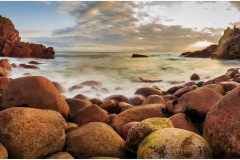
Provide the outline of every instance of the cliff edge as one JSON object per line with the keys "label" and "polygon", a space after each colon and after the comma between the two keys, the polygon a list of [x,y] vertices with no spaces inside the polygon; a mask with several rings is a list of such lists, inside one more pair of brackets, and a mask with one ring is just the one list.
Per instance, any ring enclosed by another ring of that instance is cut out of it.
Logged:
{"label": "cliff edge", "polygon": [[0,16],[0,56],[7,57],[11,57],[40,58],[44,58],[48,59],[53,58],[55,53],[52,47],[48,47],[48,48],[41,44],[35,44],[31,43],[21,42],[21,37],[19,36],[19,32],[15,27],[11,20],[2,16]]}
{"label": "cliff edge", "polygon": [[187,57],[194,57],[209,58],[228,59],[240,59],[240,29],[235,27],[232,30],[229,26],[228,28],[224,30],[224,34],[223,35],[218,42],[218,44],[216,45],[214,44],[204,49],[199,51],[189,52],[182,53],[182,55],[180,56]]}

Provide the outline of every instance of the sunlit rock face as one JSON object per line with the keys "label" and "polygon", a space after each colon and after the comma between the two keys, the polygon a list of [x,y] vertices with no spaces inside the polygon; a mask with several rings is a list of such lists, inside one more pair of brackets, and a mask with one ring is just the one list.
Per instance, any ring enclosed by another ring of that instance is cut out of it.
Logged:
{"label": "sunlit rock face", "polygon": [[21,38],[19,35],[19,32],[15,27],[11,20],[0,15],[0,56],[11,57],[23,57],[42,58],[54,58],[54,55],[55,53],[52,47],[46,47],[41,44],[37,44],[22,42],[20,42]]}
{"label": "sunlit rock face", "polygon": [[232,29],[228,27],[229,28],[225,29],[223,36],[220,39],[218,43],[218,45],[211,45],[208,47],[204,49],[199,51],[189,52],[182,53],[181,57],[182,56],[187,57],[198,57],[207,58],[212,57],[210,58],[229,59],[240,59],[240,29],[235,27]]}

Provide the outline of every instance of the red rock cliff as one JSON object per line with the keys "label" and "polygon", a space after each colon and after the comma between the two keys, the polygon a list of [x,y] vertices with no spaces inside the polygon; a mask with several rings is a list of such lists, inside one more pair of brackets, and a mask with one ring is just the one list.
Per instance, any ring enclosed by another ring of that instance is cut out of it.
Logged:
{"label": "red rock cliff", "polygon": [[46,59],[54,58],[54,55],[55,53],[52,47],[48,47],[48,48],[41,44],[37,44],[22,42],[20,42],[21,38],[19,35],[19,34],[18,30],[16,30],[14,25],[11,21],[10,19],[0,16],[0,56],[9,57],[22,57],[41,58],[48,58]]}

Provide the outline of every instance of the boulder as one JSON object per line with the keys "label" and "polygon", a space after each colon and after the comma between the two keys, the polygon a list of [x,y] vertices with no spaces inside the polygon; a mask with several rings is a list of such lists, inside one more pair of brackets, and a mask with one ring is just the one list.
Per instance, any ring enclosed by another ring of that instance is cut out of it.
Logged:
{"label": "boulder", "polygon": [[94,105],[90,105],[92,106],[85,107],[77,111],[78,112],[74,115],[73,120],[76,123],[80,126],[81,126],[90,122],[102,122],[107,123],[109,121],[109,117],[107,112],[99,107],[100,106]]}
{"label": "boulder", "polygon": [[0,77],[7,76],[8,74],[8,72],[2,67],[0,67]]}
{"label": "boulder", "polygon": [[133,106],[128,103],[124,102],[120,102],[119,104],[118,102],[118,106],[120,110],[120,112],[119,113],[131,108],[133,107],[135,106]]}
{"label": "boulder", "polygon": [[74,116],[77,112],[79,110],[85,107],[91,106],[93,104],[89,101],[76,99],[74,98],[67,98],[66,101],[67,105],[68,103],[69,109],[69,117],[73,118]]}
{"label": "boulder", "polygon": [[0,112],[0,142],[8,149],[9,158],[16,158],[20,159],[29,158],[31,159],[44,157],[48,155],[62,150],[64,146],[66,137],[64,129],[66,125],[66,122],[59,112],[51,110],[45,110],[33,108],[12,107],[4,110]]}
{"label": "boulder", "polygon": [[213,56],[213,55],[217,50],[218,45],[214,45],[214,44],[206,48],[205,49],[192,52],[186,52],[181,54],[182,57],[193,57],[208,58]]}
{"label": "boulder", "polygon": [[67,116],[69,112],[69,108],[67,103],[66,103],[64,98],[60,95],[58,91],[52,83],[51,81],[41,76],[30,76],[26,77],[23,77],[15,79],[12,80],[2,93],[1,100],[1,109],[4,109],[12,107],[27,107],[44,109],[48,109],[55,110],[59,112],[65,117]]}
{"label": "boulder", "polygon": [[60,93],[65,93],[68,91],[62,86],[63,85],[58,82],[52,82],[53,84],[59,92]]}
{"label": "boulder", "polygon": [[100,87],[102,86],[101,82],[93,80],[89,80],[91,81],[85,81],[81,83],[81,85],[86,86],[90,86],[93,87],[91,86]]}
{"label": "boulder", "polygon": [[74,158],[70,153],[66,152],[60,152],[56,153],[46,158],[49,159],[74,159]]}
{"label": "boulder", "polygon": [[37,65],[42,64],[44,64],[36,61],[30,61],[27,63]]}
{"label": "boulder", "polygon": [[185,94],[178,99],[177,101],[173,101],[174,105],[173,112],[174,114],[186,111],[187,109],[196,110],[200,115],[205,116],[209,110],[217,101],[223,97],[224,96],[214,90],[206,87],[201,87]]}
{"label": "boulder", "polygon": [[177,90],[173,95],[177,97],[180,97],[185,94],[193,90],[192,89],[190,86],[187,86],[183,88]]}
{"label": "boulder", "polygon": [[0,159],[7,159],[8,157],[8,152],[6,148],[0,143]]}
{"label": "boulder", "polygon": [[120,109],[115,101],[111,99],[104,101],[102,105],[100,107],[105,110],[110,114],[115,113],[119,113],[120,111]]}
{"label": "boulder", "polygon": [[113,120],[110,124],[118,133],[120,133],[123,126],[128,123],[130,122],[137,121],[141,121],[148,118],[155,117],[165,117],[164,110],[165,112],[165,106],[164,106],[161,104],[148,104],[150,105],[146,105],[133,107],[122,112],[116,117]]}
{"label": "boulder", "polygon": [[173,95],[165,95],[161,97],[166,101],[166,103],[169,101],[173,101],[179,98]]}
{"label": "boulder", "polygon": [[82,94],[79,94],[73,97],[74,98],[82,100],[88,100],[90,99],[86,96]]}
{"label": "boulder", "polygon": [[127,103],[128,102],[128,98],[126,96],[122,95],[113,95],[111,96],[110,96],[104,99],[104,101],[110,100],[114,100],[114,101],[119,103],[120,102],[126,102]]}
{"label": "boulder", "polygon": [[205,139],[198,135],[194,133],[189,131],[176,128],[164,128],[162,129],[157,130],[159,131],[154,132],[144,139],[138,147],[137,156],[138,159],[166,159],[164,158],[173,159],[207,159],[212,157],[212,151],[209,145]]}
{"label": "boulder", "polygon": [[224,89],[221,85],[217,84],[211,84],[203,86],[206,87],[210,88],[223,95],[227,94],[226,93],[224,90]]}
{"label": "boulder", "polygon": [[239,85],[240,87],[240,84],[236,82],[232,81],[227,81],[223,82],[220,82],[219,85],[221,85],[223,88],[225,92],[231,91],[232,90],[238,87]]}
{"label": "boulder", "polygon": [[162,93],[161,90],[156,89],[152,87],[142,87],[144,88],[140,88],[136,90],[135,95],[141,95],[145,97],[147,97],[151,95],[160,95],[161,97]]}
{"label": "boulder", "polygon": [[151,95],[147,97],[142,104],[142,105],[149,104],[161,104],[165,106],[166,104],[166,102],[161,96],[157,95]]}
{"label": "boulder", "polygon": [[134,106],[137,106],[142,105],[143,101],[144,101],[144,97],[140,95],[135,95],[135,96],[128,99],[128,103]]}
{"label": "boulder", "polygon": [[77,129],[71,131],[67,133],[67,138],[66,142],[67,150],[70,153],[76,158],[85,158],[83,159],[100,156],[106,157],[110,157],[125,158],[124,143],[122,139],[111,127],[104,123],[98,122],[91,122]]}
{"label": "boulder", "polygon": [[176,86],[169,88],[167,91],[167,93],[173,94],[178,90],[182,88],[184,88],[184,86]]}
{"label": "boulder", "polygon": [[226,95],[219,101],[213,106],[212,106],[207,115],[205,121],[203,136],[209,143],[213,149],[214,157],[219,158],[239,158],[240,156],[240,139],[239,132],[240,134],[240,129],[239,127],[240,123],[239,119],[240,115],[239,109],[240,105],[239,100],[240,102],[240,97],[239,93],[240,91],[240,87],[237,87],[237,88],[233,90]]}
{"label": "boulder", "polygon": [[134,153],[136,153],[139,145],[147,136],[156,131],[162,128],[172,128],[173,126],[172,122],[167,118],[148,118],[135,125],[128,131],[126,143],[126,148],[130,151]]}
{"label": "boulder", "polygon": [[103,103],[103,101],[97,98],[93,98],[88,101],[92,102],[92,104],[97,104],[95,105],[101,106]]}
{"label": "boulder", "polygon": [[180,113],[176,114],[168,118],[172,121],[174,128],[178,128],[190,131],[200,135],[200,133],[195,126],[191,120],[187,117],[185,113]]}
{"label": "boulder", "polygon": [[21,64],[18,66],[26,69],[39,69],[39,67],[33,65]]}
{"label": "boulder", "polygon": [[190,80],[195,80],[193,81],[197,80],[200,80],[200,78],[198,74],[195,73],[191,75]]}

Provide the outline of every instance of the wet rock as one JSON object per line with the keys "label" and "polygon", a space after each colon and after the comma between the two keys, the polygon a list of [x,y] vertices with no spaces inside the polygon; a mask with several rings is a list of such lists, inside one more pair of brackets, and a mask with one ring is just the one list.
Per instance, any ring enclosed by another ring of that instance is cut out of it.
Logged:
{"label": "wet rock", "polygon": [[203,81],[199,81],[199,83],[198,81],[196,85],[199,87],[204,86],[202,85],[206,82]]}
{"label": "wet rock", "polygon": [[93,99],[88,100],[93,103],[91,104],[97,104],[95,105],[101,106],[103,103],[103,101],[97,98],[93,98]]}
{"label": "wet rock", "polygon": [[4,109],[12,107],[27,107],[43,109],[48,109],[55,110],[59,112],[65,117],[68,115],[69,111],[69,107],[64,98],[60,95],[58,91],[52,83],[51,81],[41,76],[29,76],[27,77],[23,77],[15,79],[12,80],[7,87],[2,93],[1,102],[1,109]]}
{"label": "wet rock", "polygon": [[195,73],[191,75],[190,80],[200,80],[200,78],[198,74]]}
{"label": "wet rock", "polygon": [[91,86],[101,87],[102,86],[101,82],[92,80],[88,81],[86,81],[81,83],[81,85],[86,86],[90,86],[93,87]]}
{"label": "wet rock", "polygon": [[11,65],[13,68],[17,68],[18,66],[16,63],[12,63]]}
{"label": "wet rock", "polygon": [[21,64],[18,66],[26,69],[39,69],[39,67],[33,65]]}
{"label": "wet rock", "polygon": [[202,50],[200,50],[192,52],[186,52],[181,54],[181,56],[186,57],[195,57],[208,58],[213,56],[214,52],[218,51],[217,50],[218,45],[210,45],[210,46]]}
{"label": "wet rock", "polygon": [[173,94],[178,90],[184,87],[182,86],[176,86],[169,88],[167,91],[167,93]]}
{"label": "wet rock", "polygon": [[67,139],[66,143],[67,147],[67,151],[72,154],[75,158],[88,158],[100,156],[106,157],[110,157],[125,158],[124,144],[122,139],[111,127],[106,124],[99,122],[93,122],[85,125],[79,128],[68,133],[67,134]]}
{"label": "wet rock", "polygon": [[7,70],[12,70],[10,63],[9,64],[8,59],[1,59],[0,62],[0,67],[1,67]]}
{"label": "wet rock", "polygon": [[176,101],[173,109],[173,113],[178,113],[183,112],[187,109],[191,109],[195,110],[200,114],[204,116],[205,115],[206,115],[209,110],[213,105],[215,103],[224,96],[217,92],[212,89],[204,87],[201,87],[197,89],[187,93],[180,97],[177,102]]}
{"label": "wet rock", "polygon": [[156,95],[151,95],[147,97],[142,104],[144,105],[147,104],[161,104],[165,106],[166,105],[166,101],[160,96]]}
{"label": "wet rock", "polygon": [[162,80],[160,78],[156,77],[145,77],[141,76],[143,77],[139,77],[131,81],[136,82],[140,82],[151,83],[162,82]]}
{"label": "wet rock", "polygon": [[128,132],[131,128],[137,124],[141,123],[139,122],[133,121],[135,122],[130,122],[124,125],[121,130],[121,135],[123,135],[123,138],[126,139],[128,134]]}
{"label": "wet rock", "polygon": [[186,86],[186,87],[180,89],[176,91],[173,95],[177,97],[180,97],[185,94],[193,90],[192,89],[190,86]]}
{"label": "wet rock", "polygon": [[235,82],[240,83],[240,77],[237,77],[232,80]]}
{"label": "wet rock", "polygon": [[52,82],[53,84],[60,93],[66,93],[67,91],[60,83],[56,82]]}
{"label": "wet rock", "polygon": [[75,85],[71,87],[70,86],[69,91],[72,91],[77,89],[81,89],[84,88],[83,85]]}
{"label": "wet rock", "polygon": [[100,106],[94,105],[90,105],[92,106],[81,108],[83,109],[78,110],[76,114],[74,115],[73,120],[76,123],[80,126],[81,126],[88,123],[93,122],[102,122],[107,123],[109,121],[109,117],[107,112],[99,107]]}
{"label": "wet rock", "polygon": [[66,101],[69,107],[69,117],[73,118],[74,116],[77,112],[79,110],[85,107],[91,106],[93,104],[89,101],[76,99],[74,98],[67,98]]}
{"label": "wet rock", "polygon": [[183,83],[183,87],[191,86],[196,85],[196,82],[188,82],[184,84]]}
{"label": "wet rock", "polygon": [[225,92],[223,87],[221,85],[217,84],[211,84],[203,86],[206,87],[210,88],[223,95],[225,95],[226,92]]}
{"label": "wet rock", "polygon": [[148,97],[150,95],[162,95],[162,94],[161,90],[156,89],[151,87],[142,87],[144,88],[140,88],[136,90],[135,94],[137,95],[141,95],[145,97]]}
{"label": "wet rock", "polygon": [[30,61],[27,63],[37,65],[42,64],[44,64],[36,61]]}
{"label": "wet rock", "polygon": [[32,74],[30,73],[25,73],[22,75],[27,76],[32,76]]}
{"label": "wet rock", "polygon": [[74,158],[70,153],[66,152],[60,152],[56,153],[46,158],[49,159],[74,159]]}
{"label": "wet rock", "polygon": [[133,107],[135,107],[125,102],[121,102],[119,103],[118,104],[120,111],[121,112],[122,112]]}
{"label": "wet rock", "polygon": [[144,101],[144,97],[140,95],[135,95],[135,96],[128,99],[128,103],[134,106],[142,105],[143,101]]}
{"label": "wet rock", "polygon": [[196,85],[192,85],[191,88],[193,90],[198,89],[196,88],[200,88]]}
{"label": "wet rock", "polygon": [[228,81],[224,82],[220,82],[219,85],[221,85],[224,89],[225,93],[226,92],[230,91],[238,87],[240,84],[236,82],[232,81]]}
{"label": "wet rock", "polygon": [[148,56],[140,54],[132,54],[132,58],[144,58],[148,57]]}
{"label": "wet rock", "polygon": [[78,125],[75,123],[67,122],[67,124],[65,128],[65,131],[66,133],[70,131],[78,128]]}
{"label": "wet rock", "polygon": [[36,158],[41,158],[45,156],[62,150],[64,146],[65,142],[65,138],[66,138],[64,129],[66,125],[66,122],[59,112],[51,110],[46,110],[31,108],[14,107],[10,108],[4,110],[0,112],[0,141],[7,149],[9,154],[9,158],[16,158],[20,159],[29,158],[33,159]]}
{"label": "wet rock", "polygon": [[74,98],[82,100],[88,100],[90,99],[86,96],[82,94],[77,94],[79,95],[74,96]]}
{"label": "wet rock", "polygon": [[128,102],[128,98],[126,96],[122,95],[113,95],[111,96],[110,96],[104,99],[104,101],[110,100],[114,100],[114,101],[119,103],[120,102],[126,102],[127,103]]}
{"label": "wet rock", "polygon": [[221,82],[228,81],[229,79],[229,77],[225,75],[223,75],[218,77],[217,77],[204,83],[204,85],[213,84],[217,84]]}
{"label": "wet rock", "polygon": [[169,118],[172,122],[174,126],[174,128],[178,128],[190,131],[200,135],[200,133],[194,125],[192,121],[187,117],[185,113],[179,113],[177,114],[176,114],[172,116]]}
{"label": "wet rock", "polygon": [[148,118],[133,126],[129,131],[127,135],[126,146],[128,150],[134,153],[136,153],[139,145],[147,136],[156,131],[162,128],[172,128],[173,126],[172,122],[167,118]]}
{"label": "wet rock", "polygon": [[7,159],[8,157],[8,152],[6,148],[0,143],[0,159]]}
{"label": "wet rock", "polygon": [[137,153],[137,158],[140,159],[160,159],[164,158],[177,159],[189,159],[191,158],[196,159],[200,159],[211,158],[212,156],[212,151],[209,145],[205,139],[198,135],[194,133],[189,131],[176,128],[164,128],[162,129],[157,130],[159,131],[154,132],[144,139],[139,146]]}
{"label": "wet rock", "polygon": [[127,111],[122,112],[116,117],[113,120],[110,124],[119,134],[120,132],[122,127],[126,124],[133,121],[141,121],[148,118],[155,117],[165,117],[165,115],[163,112],[165,108],[163,107],[166,107],[160,104],[149,104],[151,105],[146,105],[133,107],[129,109],[125,110]]}
{"label": "wet rock", "polygon": [[203,133],[204,137],[209,143],[213,149],[214,157],[219,158],[239,158],[240,156],[240,136],[239,138],[240,129],[239,127],[240,123],[239,119],[240,115],[239,109],[240,105],[239,100],[240,102],[240,97],[239,93],[240,91],[240,87],[237,87],[237,88],[233,90],[226,95],[219,101],[213,106],[212,106],[207,115],[205,121],[204,131]]}

